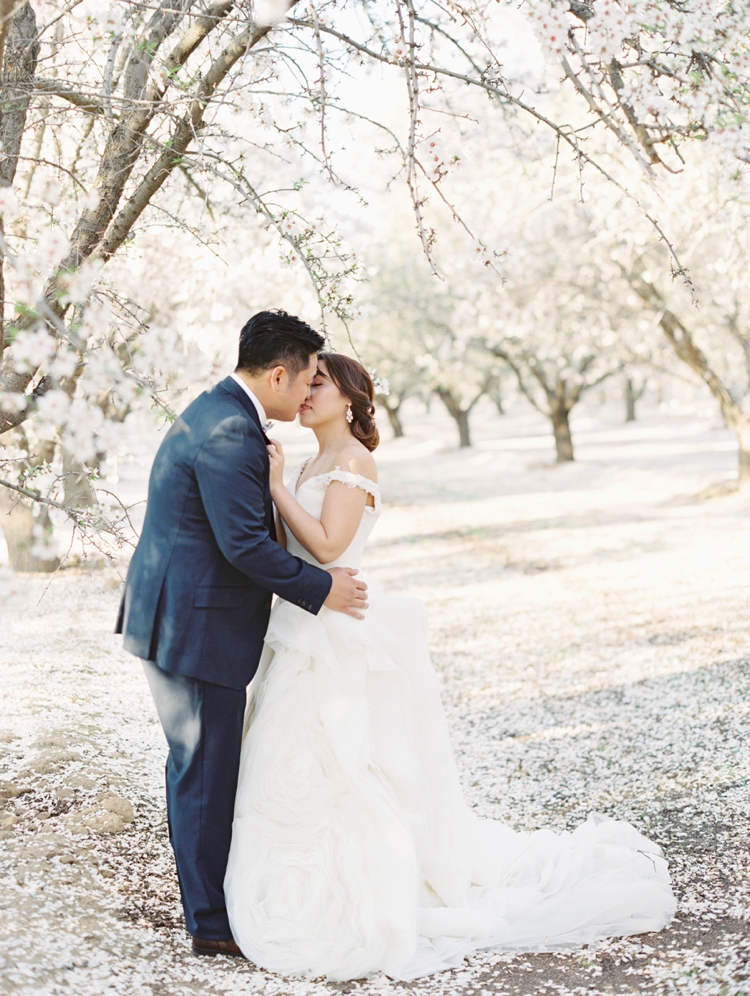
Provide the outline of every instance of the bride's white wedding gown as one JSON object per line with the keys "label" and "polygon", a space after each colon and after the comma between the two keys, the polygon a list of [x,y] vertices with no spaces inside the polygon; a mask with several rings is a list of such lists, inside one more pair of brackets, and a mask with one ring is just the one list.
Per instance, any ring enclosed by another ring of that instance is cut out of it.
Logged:
{"label": "bride's white wedding gown", "polygon": [[[458,965],[465,955],[483,947],[507,951],[547,951],[590,942],[597,938],[658,930],[668,924],[676,909],[666,864],[659,848],[626,823],[593,815],[572,833],[516,832],[501,823],[479,818],[464,804],[435,673],[428,654],[426,609],[416,599],[384,596],[378,583],[368,578],[370,607],[363,622],[323,608],[317,617],[281,599],[274,605],[259,671],[251,684],[225,892],[233,934],[244,954],[258,966],[284,974],[347,980],[382,971],[394,979],[407,980]],[[306,480],[295,492],[299,503],[319,518],[328,482],[335,479],[373,494],[376,506],[367,508],[351,546],[333,565],[359,568],[365,544],[380,513],[379,487],[366,479],[340,470]],[[316,562],[289,533],[289,550],[308,561]]]}

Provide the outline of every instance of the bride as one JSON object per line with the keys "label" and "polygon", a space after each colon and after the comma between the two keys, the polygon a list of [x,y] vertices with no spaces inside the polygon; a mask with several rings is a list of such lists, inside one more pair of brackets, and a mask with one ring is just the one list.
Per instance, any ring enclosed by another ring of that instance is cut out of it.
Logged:
{"label": "bride", "polygon": [[[273,608],[260,667],[250,689],[225,891],[232,932],[243,953],[258,966],[283,974],[349,981],[380,971],[404,981],[455,966],[475,950],[549,951],[591,942],[598,938],[660,930],[676,911],[667,866],[659,848],[629,824],[593,814],[572,833],[516,832],[499,822],[479,818],[464,804],[440,699],[439,684],[428,654],[426,609],[415,599],[389,597],[369,578],[370,603],[363,622],[323,608],[316,617],[279,598]],[[289,489],[283,483],[284,456],[279,443],[269,446],[271,493],[280,518],[278,534],[293,553],[317,565],[359,568],[367,540],[380,514],[380,495],[372,452],[378,444],[371,379],[362,365],[342,354],[322,354],[310,401],[300,408],[300,423],[315,432],[319,453],[299,468]]]}

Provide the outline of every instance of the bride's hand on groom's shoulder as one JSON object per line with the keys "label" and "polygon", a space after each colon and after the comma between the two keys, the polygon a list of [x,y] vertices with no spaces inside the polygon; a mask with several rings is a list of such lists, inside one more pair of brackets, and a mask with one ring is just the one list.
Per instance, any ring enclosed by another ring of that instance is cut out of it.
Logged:
{"label": "bride's hand on groom's shoulder", "polygon": [[269,457],[269,483],[272,494],[278,488],[283,486],[283,475],[285,459],[283,449],[281,443],[276,440],[270,440],[270,445],[267,446]]}

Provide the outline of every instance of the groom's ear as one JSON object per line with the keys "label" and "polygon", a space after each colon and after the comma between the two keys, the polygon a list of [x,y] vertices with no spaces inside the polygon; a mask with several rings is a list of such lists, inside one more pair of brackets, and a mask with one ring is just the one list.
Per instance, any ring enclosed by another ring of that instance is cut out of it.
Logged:
{"label": "groom's ear", "polygon": [[289,382],[289,375],[287,369],[282,364],[278,364],[267,371],[268,382],[269,386],[276,392],[283,391]]}

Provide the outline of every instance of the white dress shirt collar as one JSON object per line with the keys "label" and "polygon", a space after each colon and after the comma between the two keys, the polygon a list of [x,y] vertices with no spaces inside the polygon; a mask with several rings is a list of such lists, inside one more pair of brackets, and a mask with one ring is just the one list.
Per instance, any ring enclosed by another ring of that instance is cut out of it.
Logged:
{"label": "white dress shirt collar", "polygon": [[240,385],[252,402],[258,414],[260,421],[261,427],[265,432],[268,422],[265,410],[256,396],[241,377],[234,371],[230,376]]}

